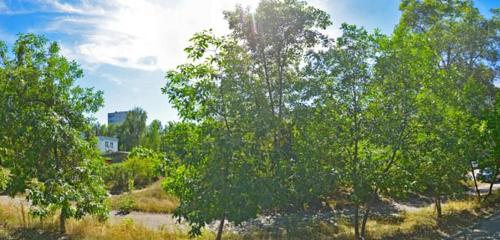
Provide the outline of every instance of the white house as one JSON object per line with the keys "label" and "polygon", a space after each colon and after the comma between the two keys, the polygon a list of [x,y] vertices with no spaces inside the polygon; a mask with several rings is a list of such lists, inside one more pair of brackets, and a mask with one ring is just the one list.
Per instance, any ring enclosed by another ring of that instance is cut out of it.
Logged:
{"label": "white house", "polygon": [[102,153],[117,152],[118,150],[118,138],[113,137],[99,136],[98,137],[98,147],[101,151]]}

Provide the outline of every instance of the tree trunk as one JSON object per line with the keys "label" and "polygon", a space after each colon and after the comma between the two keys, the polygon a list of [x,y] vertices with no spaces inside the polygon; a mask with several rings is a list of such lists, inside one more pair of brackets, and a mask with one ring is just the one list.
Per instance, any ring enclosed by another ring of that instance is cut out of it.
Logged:
{"label": "tree trunk", "polygon": [[[371,209],[371,204],[375,202],[378,196],[378,193],[379,189],[377,186],[374,190],[370,199],[365,205],[365,211],[362,222],[361,231],[361,236],[364,240],[366,237],[366,228],[367,220],[368,220]],[[389,168],[386,168],[386,170],[387,172]],[[393,156],[394,158],[394,155]]]}
{"label": "tree trunk", "polygon": [[492,194],[493,186],[496,180],[497,176],[499,173],[499,168],[498,163],[495,170],[495,171],[493,175],[493,178],[491,183],[490,184],[489,190],[487,195],[486,195],[485,199],[489,197]]}
{"label": "tree trunk", "polygon": [[354,211],[354,226],[355,232],[354,239],[357,240],[362,239],[360,238],[359,227],[359,204],[356,203]]}
{"label": "tree trunk", "polygon": [[370,203],[366,203],[365,206],[365,212],[363,216],[361,228],[361,238],[364,239],[366,238],[366,226],[368,218],[370,213],[371,207],[370,208]]}
{"label": "tree trunk", "polygon": [[442,216],[441,200],[439,196],[435,196],[435,205],[437,216],[437,218],[441,218]]}
{"label": "tree trunk", "polygon": [[224,215],[221,220],[219,225],[217,233],[216,240],[221,240],[222,238],[223,229],[225,220],[225,215]]}
{"label": "tree trunk", "polygon": [[65,223],[66,219],[66,217],[64,213],[64,209],[61,209],[60,218],[60,224],[59,229],[61,233],[66,233]]}
{"label": "tree trunk", "polygon": [[475,186],[475,188],[477,195],[477,199],[479,203],[481,200],[481,196],[480,191],[478,187],[476,176],[474,170],[474,168],[471,161],[470,164],[471,169],[474,182]]}

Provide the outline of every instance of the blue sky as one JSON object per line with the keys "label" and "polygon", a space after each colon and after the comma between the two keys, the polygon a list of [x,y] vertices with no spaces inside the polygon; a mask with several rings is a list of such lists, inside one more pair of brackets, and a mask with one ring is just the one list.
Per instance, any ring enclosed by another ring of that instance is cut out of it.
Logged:
{"label": "blue sky", "polygon": [[[227,26],[223,19],[222,11],[230,9],[237,4],[248,5],[254,9],[259,0],[72,0],[68,1],[58,0],[0,0],[0,39],[10,44],[14,42],[17,34],[30,32],[44,35],[51,40],[60,42],[64,55],[79,62],[86,74],[77,84],[84,86],[104,90],[105,106],[95,115],[100,122],[106,123],[108,112],[127,110],[137,106],[144,108],[148,114],[148,122],[156,118],[164,122],[178,120],[176,112],[169,104],[166,96],[161,94],[160,88],[165,84],[164,72],[185,61],[185,56],[182,51],[187,45],[187,41],[192,34],[203,29],[213,28],[220,35],[228,32]],[[363,26],[370,30],[377,28],[388,34],[397,22],[400,14],[398,10],[399,0],[310,0],[309,3],[328,12],[335,24],[327,31],[332,37],[338,35],[338,28],[342,22],[346,22]],[[500,0],[475,0],[475,4],[486,16],[490,16],[489,8],[500,7]]]}

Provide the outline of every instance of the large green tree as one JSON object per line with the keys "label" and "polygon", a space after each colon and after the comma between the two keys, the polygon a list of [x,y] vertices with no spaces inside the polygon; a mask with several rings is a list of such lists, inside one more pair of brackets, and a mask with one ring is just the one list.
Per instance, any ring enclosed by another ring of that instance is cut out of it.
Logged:
{"label": "large green tree", "polygon": [[[243,60],[244,54],[233,42],[217,38],[205,32],[194,36],[192,40],[194,44],[188,51],[190,58],[201,63],[180,65],[177,71],[170,71],[167,75],[169,81],[164,90],[186,123],[172,125],[167,128],[166,139],[176,139],[171,145],[167,144],[167,155],[171,160],[165,184],[167,190],[180,198],[181,204],[176,211],[177,216],[185,218],[191,223],[191,234],[199,234],[202,227],[208,222],[218,219],[221,221],[217,238],[220,239],[225,220],[233,221],[237,224],[249,218],[257,216],[257,199],[252,196],[258,194],[252,173],[256,162],[251,160],[253,156],[243,147],[248,144],[244,138],[244,123],[238,112],[245,108],[241,99],[244,95],[238,96],[237,84],[242,82],[225,75],[238,74],[246,74],[232,68],[238,66],[232,63]],[[214,55],[204,55],[209,49],[215,51]]]}
{"label": "large green tree", "polygon": [[103,217],[107,216],[107,208],[104,202],[107,196],[101,177],[101,167],[103,162],[95,148],[95,140],[91,133],[90,121],[87,115],[96,112],[103,102],[102,92],[97,92],[92,89],[75,86],[75,81],[84,74],[75,61],[69,61],[61,55],[59,45],[54,42],[49,43],[45,38],[31,34],[20,34],[9,55],[6,45],[1,44],[0,54],[1,58],[0,67],[0,145],[2,149],[0,164],[9,169],[11,178],[6,190],[11,196],[24,191],[31,204],[31,212],[39,216],[45,216],[55,209],[60,209],[60,229],[65,232],[65,220],[70,217],[80,218],[87,214],[97,214]]}
{"label": "large green tree", "polygon": [[[225,37],[215,37],[209,32],[197,33],[192,39],[192,46],[185,48],[190,61],[167,73],[168,84],[163,90],[184,121],[192,124],[186,131],[192,131],[191,137],[180,153],[190,153],[188,160],[180,158],[175,171],[167,177],[166,188],[181,198],[181,205],[177,213],[191,221],[195,234],[206,223],[220,218],[219,238],[225,219],[233,221],[237,224],[256,215],[259,211],[265,213],[276,211],[302,210],[310,203],[325,195],[330,188],[313,180],[316,175],[327,176],[332,170],[313,164],[317,159],[310,157],[311,150],[294,142],[302,126],[294,119],[293,108],[296,93],[295,86],[301,77],[300,73],[305,54],[328,39],[317,30],[323,29],[330,24],[327,14],[300,1],[275,1],[267,0],[261,2],[254,13],[240,7],[224,14],[233,33]],[[168,127],[168,132],[178,129]]]}
{"label": "large green tree", "polygon": [[[441,149],[443,157],[437,155],[431,158],[442,158],[443,167],[446,167],[446,159],[453,162],[448,162],[449,166],[455,166],[460,169],[451,168],[445,173],[450,173],[456,170],[455,177],[448,179],[448,183],[440,184],[440,187],[453,186],[457,178],[467,170],[471,171],[473,167],[472,162],[483,162],[490,158],[490,153],[487,146],[491,146],[492,139],[483,133],[488,117],[487,113],[495,101],[495,88],[492,83],[498,76],[498,37],[499,23],[498,10],[493,10],[493,17],[487,20],[474,6],[472,1],[459,0],[453,1],[442,1],[432,0],[428,1],[406,0],[401,3],[402,17],[398,27],[409,34],[417,35],[426,40],[426,46],[436,53],[439,58],[438,62],[434,63],[434,74],[432,82],[425,82],[419,100],[422,126],[426,125],[431,128],[428,132],[422,131],[419,139],[432,140],[433,145],[441,141],[441,147],[434,146],[434,150]],[[441,176],[436,172],[436,177],[445,178]],[[478,197],[480,200],[480,193],[478,189]],[[428,141],[425,145],[430,146]],[[439,169],[434,166],[434,170]]]}
{"label": "large green tree", "polygon": [[411,183],[410,176],[403,169],[406,163],[403,157],[409,140],[410,125],[415,113],[414,101],[421,76],[426,70],[420,61],[428,61],[430,56],[422,49],[417,39],[392,39],[378,33],[370,34],[362,28],[344,23],[341,28],[343,33],[330,48],[312,55],[306,73],[307,77],[303,87],[302,101],[311,109],[308,116],[313,127],[308,135],[308,141],[319,148],[322,156],[330,159],[325,165],[338,172],[340,185],[351,190],[350,197],[354,205],[354,218],[355,238],[364,238],[367,220],[373,203],[381,192],[386,195],[402,195]]}
{"label": "large green tree", "polygon": [[341,183],[352,189],[351,198],[355,205],[354,216],[355,238],[359,238],[359,206],[368,200],[371,190],[371,181],[374,162],[372,151],[368,137],[374,131],[370,123],[370,113],[369,108],[370,100],[369,87],[373,80],[371,62],[374,58],[375,48],[369,34],[364,30],[351,25],[342,25],[343,35],[337,39],[336,44],[323,53],[319,53],[311,64],[312,69],[310,86],[312,87],[307,100],[314,100],[316,104],[312,106],[321,113],[320,121],[327,125],[323,130],[328,131],[330,135],[336,136],[330,138],[327,148],[335,149],[333,156],[336,160],[331,167],[338,169]]}
{"label": "large green tree", "polygon": [[[299,117],[296,111],[302,112],[298,86],[304,80],[303,67],[307,53],[316,49],[327,45],[331,41],[320,31],[331,25],[328,14],[301,1],[290,0],[282,1],[262,0],[254,13],[239,6],[233,11],[224,12],[232,31],[231,36],[238,41],[250,57],[249,67],[250,81],[249,89],[244,92],[252,98],[244,100],[254,105],[250,121],[255,143],[255,148],[261,150],[259,154],[262,162],[267,162],[262,167],[263,192],[267,194],[266,200],[262,203],[265,209],[278,209],[290,211],[302,210],[310,204],[317,205],[319,199],[329,191],[333,177],[332,171],[321,164],[323,158],[316,158],[310,147],[305,145],[303,127],[308,119],[303,116]],[[321,181],[313,180],[318,176],[322,176]]]}

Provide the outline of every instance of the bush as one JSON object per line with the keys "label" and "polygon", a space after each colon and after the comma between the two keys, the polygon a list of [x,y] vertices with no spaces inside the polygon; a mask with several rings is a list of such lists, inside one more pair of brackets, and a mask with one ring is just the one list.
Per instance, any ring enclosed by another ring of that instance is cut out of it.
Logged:
{"label": "bush", "polygon": [[139,147],[133,149],[127,160],[121,163],[111,164],[106,167],[106,172],[105,181],[112,194],[117,194],[127,190],[129,178],[134,180],[133,185],[142,188],[158,180],[162,173],[162,164],[165,158],[163,154],[154,152],[154,151],[144,148]]}
{"label": "bush", "polygon": [[125,196],[120,200],[118,208],[119,213],[123,214],[127,214],[129,213],[136,208],[136,204],[134,199],[132,195],[130,194],[126,194],[126,196]]}

